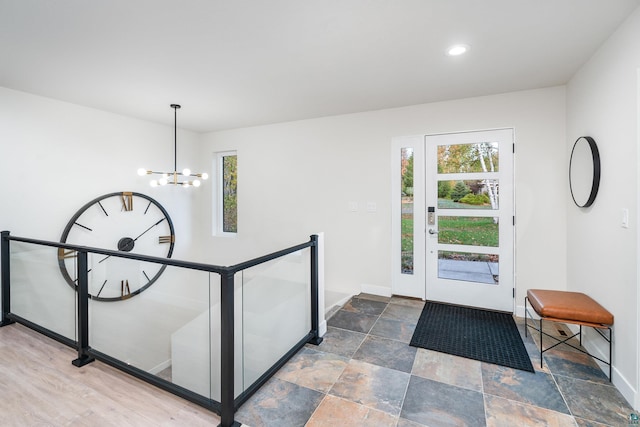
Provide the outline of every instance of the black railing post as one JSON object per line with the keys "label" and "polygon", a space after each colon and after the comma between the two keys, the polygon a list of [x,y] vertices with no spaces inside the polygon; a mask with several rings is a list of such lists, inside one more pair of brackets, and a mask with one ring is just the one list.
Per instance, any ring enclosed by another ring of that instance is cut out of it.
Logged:
{"label": "black railing post", "polygon": [[309,341],[311,344],[318,345],[323,341],[323,338],[319,336],[319,326],[318,321],[319,313],[318,300],[319,296],[318,263],[318,235],[312,235],[311,240],[312,244],[310,248],[311,255],[311,332],[313,336]]}
{"label": "black railing post", "polygon": [[234,278],[235,272],[228,270],[221,274],[221,316],[220,320],[221,330],[221,381],[220,385],[221,397],[221,422],[218,427],[230,427],[241,426],[234,419],[235,411],[234,394],[235,373],[234,360],[235,357],[234,352],[235,346],[234,327]]}
{"label": "black railing post", "polygon": [[0,277],[1,283],[1,294],[2,302],[0,322],[0,327],[14,323],[14,321],[7,318],[7,316],[10,312],[10,248],[9,231],[2,231],[1,234],[0,251],[1,263],[0,267],[1,271]]}
{"label": "black railing post", "polygon": [[95,360],[88,354],[89,346],[89,322],[88,303],[89,299],[88,288],[88,259],[86,251],[77,251],[77,276],[78,280],[77,291],[77,308],[78,358],[72,361],[73,366],[81,367]]}

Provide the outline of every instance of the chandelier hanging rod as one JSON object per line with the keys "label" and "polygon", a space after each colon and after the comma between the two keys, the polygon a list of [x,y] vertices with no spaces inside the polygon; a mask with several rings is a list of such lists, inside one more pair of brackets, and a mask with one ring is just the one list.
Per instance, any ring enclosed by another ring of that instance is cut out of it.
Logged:
{"label": "chandelier hanging rod", "polygon": [[[171,104],[170,107],[174,109],[174,166],[173,171],[167,172],[149,170],[145,168],[138,169],[138,175],[142,176],[147,175],[160,175],[160,179],[149,181],[152,187],[168,185],[180,185],[184,187],[191,187],[189,186],[199,187],[201,183],[200,179],[204,180],[208,179],[208,173],[192,173],[190,169],[186,168],[179,172],[177,169],[177,109],[182,107],[178,104]],[[193,180],[180,181],[179,175],[181,177],[193,177]]]}
{"label": "chandelier hanging rod", "polygon": [[171,104],[170,107],[174,109],[174,169],[172,170],[177,171],[177,109],[181,108],[182,107],[178,104]]}

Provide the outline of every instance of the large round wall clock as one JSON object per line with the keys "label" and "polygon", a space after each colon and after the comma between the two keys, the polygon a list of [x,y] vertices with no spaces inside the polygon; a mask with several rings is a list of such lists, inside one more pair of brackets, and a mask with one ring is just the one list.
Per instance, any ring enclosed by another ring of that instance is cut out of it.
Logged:
{"label": "large round wall clock", "polygon": [[[157,201],[146,195],[134,192],[117,192],[103,195],[87,203],[76,212],[65,227],[60,240],[63,243],[107,249],[153,256],[170,258],[173,251],[175,239],[174,227],[168,213]],[[88,253],[89,273],[89,294],[92,299],[102,301],[117,301],[127,299],[140,293],[153,284],[166,269],[166,265],[97,254]],[[75,289],[77,285],[77,252],[59,248],[58,253],[58,262],[61,272],[67,283]]]}

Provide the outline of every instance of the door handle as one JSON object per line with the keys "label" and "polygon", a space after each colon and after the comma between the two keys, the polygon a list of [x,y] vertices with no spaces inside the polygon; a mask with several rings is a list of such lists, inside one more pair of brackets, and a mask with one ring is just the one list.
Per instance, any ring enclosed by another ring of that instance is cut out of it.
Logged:
{"label": "door handle", "polygon": [[431,228],[428,230],[429,234],[433,235],[438,234],[438,231],[433,229],[434,228]]}

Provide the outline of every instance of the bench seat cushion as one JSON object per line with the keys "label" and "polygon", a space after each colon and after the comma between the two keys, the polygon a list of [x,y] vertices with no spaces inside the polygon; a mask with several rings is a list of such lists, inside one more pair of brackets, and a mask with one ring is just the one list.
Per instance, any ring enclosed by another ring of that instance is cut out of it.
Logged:
{"label": "bench seat cushion", "polygon": [[613,325],[614,320],[613,315],[598,303],[585,294],[577,292],[558,291],[550,290],[528,289],[527,294],[528,300],[536,312],[542,317],[547,317],[562,320],[580,322],[601,325]]}

